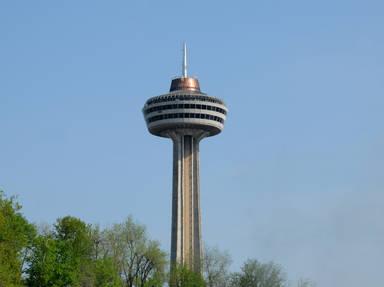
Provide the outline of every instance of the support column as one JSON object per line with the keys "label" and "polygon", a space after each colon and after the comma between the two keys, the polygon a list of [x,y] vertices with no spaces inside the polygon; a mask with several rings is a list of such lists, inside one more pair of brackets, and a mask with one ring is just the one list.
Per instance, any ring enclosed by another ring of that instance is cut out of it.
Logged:
{"label": "support column", "polygon": [[181,264],[196,272],[201,273],[202,248],[201,235],[201,222],[199,180],[199,142],[204,137],[204,133],[188,133],[177,131],[168,133],[173,141],[173,183],[172,206],[172,224],[171,247],[171,265],[177,264]]}

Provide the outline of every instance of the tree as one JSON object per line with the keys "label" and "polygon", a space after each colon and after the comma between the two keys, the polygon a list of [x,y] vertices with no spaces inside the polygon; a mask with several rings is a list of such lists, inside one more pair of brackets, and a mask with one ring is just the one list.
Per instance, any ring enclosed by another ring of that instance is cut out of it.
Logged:
{"label": "tree", "polygon": [[99,227],[95,227],[86,224],[79,219],[69,216],[58,219],[52,230],[47,230],[39,235],[35,240],[31,254],[28,258],[27,282],[29,287],[120,287],[125,286],[134,287],[161,286],[165,280],[166,254],[161,250],[157,241],[149,240],[144,227],[136,223],[130,217],[123,224],[116,224],[110,229],[100,231]]}
{"label": "tree", "polygon": [[165,256],[166,254],[161,250],[158,241],[148,241],[143,254],[137,265],[137,275],[136,286],[143,287],[147,285],[150,286],[162,286],[162,284],[165,280],[165,267],[167,263]]}
{"label": "tree", "polygon": [[181,265],[177,265],[172,267],[170,275],[169,284],[172,287],[205,287],[206,285],[204,280],[201,274],[196,273],[190,270],[186,267]]}
{"label": "tree", "polygon": [[47,229],[38,236],[35,240],[29,262],[27,282],[29,287],[49,287],[53,286],[62,287],[70,286],[77,287],[121,287],[120,278],[111,258],[98,256],[99,239],[100,233],[98,229],[86,224],[79,219],[68,216],[63,218],[58,219],[52,230]]}
{"label": "tree", "polygon": [[285,276],[282,271],[281,267],[271,262],[269,263],[261,263],[256,260],[247,260],[242,267],[240,272],[232,274],[231,283],[231,287],[282,287],[287,285],[286,282]]}
{"label": "tree", "polygon": [[122,286],[121,279],[113,262],[111,258],[99,258],[95,260],[94,264],[94,286],[97,287],[120,287]]}
{"label": "tree", "polygon": [[149,240],[144,226],[134,222],[131,216],[126,221],[120,224],[116,224],[103,232],[103,236],[101,252],[107,257],[111,257],[126,287],[146,287],[150,281],[153,286],[161,286],[165,279],[164,272],[167,261],[166,258],[166,253],[161,250],[157,241]]}
{"label": "tree", "polygon": [[30,287],[34,287],[57,286],[54,277],[55,271],[57,267],[57,262],[56,258],[57,248],[56,242],[51,234],[45,234],[43,235],[39,235],[34,241],[32,250],[31,254],[28,259],[28,263],[29,267],[26,272],[28,276],[27,279],[27,285]]}
{"label": "tree", "polygon": [[54,230],[38,236],[35,241],[29,261],[28,275],[27,282],[30,287],[56,286],[94,286],[93,266],[91,258],[92,250],[92,245],[90,227],[80,220],[74,217],[67,216],[63,218],[58,219],[54,226]]}
{"label": "tree", "polygon": [[13,287],[22,286],[22,276],[25,260],[28,254],[36,233],[34,226],[27,221],[20,211],[22,206],[16,201],[15,197],[6,198],[3,192],[0,190],[0,287]]}
{"label": "tree", "polygon": [[57,257],[58,263],[56,271],[56,279],[64,284],[63,286],[70,285],[92,286],[93,284],[92,264],[91,259],[92,250],[91,227],[79,219],[71,216],[66,216],[66,217],[58,219],[55,227],[54,236],[56,240],[57,250]]}
{"label": "tree", "polygon": [[103,239],[103,235],[100,230],[99,226],[94,226],[92,229],[91,239],[93,243],[92,255],[94,276],[94,287],[122,287],[122,282],[118,270],[112,258],[108,256],[108,254],[104,252],[102,247]]}
{"label": "tree", "polygon": [[230,255],[226,252],[222,252],[216,247],[212,248],[206,247],[205,249],[203,261],[203,272],[205,281],[208,287],[224,287],[228,285],[229,277],[229,268],[231,261]]}

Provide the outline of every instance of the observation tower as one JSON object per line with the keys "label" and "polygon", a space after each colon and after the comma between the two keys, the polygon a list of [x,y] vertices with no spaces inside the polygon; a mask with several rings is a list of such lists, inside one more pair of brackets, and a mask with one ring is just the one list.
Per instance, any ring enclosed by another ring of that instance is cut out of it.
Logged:
{"label": "observation tower", "polygon": [[172,139],[173,143],[173,176],[172,209],[171,254],[171,267],[175,264],[181,264],[193,271],[200,273],[202,256],[201,221],[200,197],[199,162],[199,143],[203,138],[217,135],[223,130],[227,112],[227,108],[222,100],[201,92],[198,80],[193,77],[189,77],[187,73],[187,49],[184,43],[182,67],[182,75],[172,80],[169,93],[154,97],[147,100],[143,108],[143,112],[149,132],[154,135]]}

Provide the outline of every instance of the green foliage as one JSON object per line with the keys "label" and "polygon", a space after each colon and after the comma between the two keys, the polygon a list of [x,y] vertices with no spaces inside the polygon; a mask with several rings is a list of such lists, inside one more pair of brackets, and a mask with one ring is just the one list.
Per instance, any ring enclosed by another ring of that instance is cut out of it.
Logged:
{"label": "green foliage", "polygon": [[206,247],[205,249],[203,261],[203,272],[205,281],[208,287],[224,287],[228,286],[229,278],[229,267],[231,263],[231,259],[230,255],[226,252],[222,252],[216,247],[212,248]]}
{"label": "green foliage", "polygon": [[241,272],[232,274],[231,285],[233,287],[282,287],[286,286],[286,280],[281,268],[281,267],[273,263],[261,263],[256,260],[247,260],[242,267]]}
{"label": "green foliage", "polygon": [[28,285],[32,287],[43,286],[55,286],[55,280],[57,253],[57,245],[52,235],[44,235],[46,236],[39,235],[35,240],[33,246],[32,253],[28,259],[29,263],[29,267],[27,271],[28,277],[27,281]]}
{"label": "green foliage", "polygon": [[56,286],[92,286],[95,279],[93,263],[91,258],[93,243],[91,239],[91,228],[79,219],[68,216],[57,220],[54,226],[54,230],[45,234],[38,236],[35,240],[31,255],[28,259],[29,263],[29,267],[27,271],[28,276],[27,280],[28,286],[33,287]]}
{"label": "green foliage", "polygon": [[114,264],[111,258],[105,258],[101,259],[96,259],[94,267],[95,267],[94,271],[95,277],[94,286],[101,287],[118,287],[122,286],[122,282],[120,277]]}
{"label": "green foliage", "polygon": [[144,226],[134,222],[131,216],[124,223],[112,225],[112,228],[105,230],[102,235],[102,244],[101,253],[110,255],[112,259],[126,287],[130,287],[135,286],[139,287],[154,286],[162,286],[164,279],[165,267],[167,263],[166,257],[166,253],[161,250],[158,241],[149,240]]}
{"label": "green foliage", "polygon": [[[0,287],[160,287],[164,285],[167,265],[166,253],[161,250],[159,242],[149,239],[145,227],[137,223],[130,217],[124,222],[103,230],[85,223],[77,218],[69,216],[58,219],[51,229],[46,230],[37,235],[35,227],[27,221],[20,211],[21,207],[14,197],[7,198],[0,190]],[[216,248],[206,249],[203,265],[205,281],[201,275],[181,266],[172,266],[168,284],[173,287],[287,287],[287,282],[280,266],[273,263],[261,263],[256,260],[250,260],[246,261],[239,272],[229,274],[228,269],[231,261],[229,255],[221,252]],[[297,285],[303,287],[315,286],[310,280],[300,280]]]}
{"label": "green foliage", "polygon": [[29,223],[20,212],[21,207],[17,202],[14,197],[6,198],[3,192],[0,190],[0,287],[15,287],[22,286],[22,276],[25,259],[28,253],[33,239],[36,233],[34,226]]}
{"label": "green foliage", "polygon": [[93,227],[76,218],[67,216],[58,220],[53,230],[38,236],[35,241],[29,261],[29,265],[27,282],[29,287],[121,287],[126,286],[133,287],[162,286],[164,279],[164,271],[167,263],[165,253],[159,248],[159,243],[148,239],[143,225],[136,224],[131,217],[121,224],[116,224],[110,229],[100,231],[98,227]]}
{"label": "green foliage", "polygon": [[172,287],[205,287],[206,285],[204,280],[201,274],[192,271],[187,268],[187,267],[179,265],[175,265],[177,266],[173,266],[171,271],[169,285]]}

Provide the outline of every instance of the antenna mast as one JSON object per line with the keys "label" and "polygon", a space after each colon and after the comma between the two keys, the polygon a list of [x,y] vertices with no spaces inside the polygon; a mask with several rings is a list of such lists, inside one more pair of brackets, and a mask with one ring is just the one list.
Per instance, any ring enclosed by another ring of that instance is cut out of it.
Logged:
{"label": "antenna mast", "polygon": [[187,76],[187,49],[186,42],[184,42],[183,49],[183,56],[182,71],[182,75],[185,79]]}

